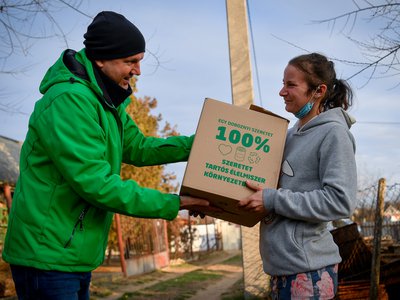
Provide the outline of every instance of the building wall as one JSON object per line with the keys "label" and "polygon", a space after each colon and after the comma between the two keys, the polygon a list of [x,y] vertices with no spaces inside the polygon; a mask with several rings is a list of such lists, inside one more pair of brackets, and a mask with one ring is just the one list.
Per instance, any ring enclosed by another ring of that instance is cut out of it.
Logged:
{"label": "building wall", "polygon": [[126,266],[127,276],[137,275],[152,272],[152,271],[166,267],[169,265],[169,255],[167,251],[166,251],[155,254],[145,255],[129,259],[126,259]]}

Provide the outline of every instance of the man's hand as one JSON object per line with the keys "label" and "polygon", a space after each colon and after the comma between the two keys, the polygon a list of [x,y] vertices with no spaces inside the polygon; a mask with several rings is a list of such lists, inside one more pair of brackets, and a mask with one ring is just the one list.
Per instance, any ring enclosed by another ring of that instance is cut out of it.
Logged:
{"label": "man's hand", "polygon": [[196,217],[199,216],[203,218],[204,218],[208,211],[209,212],[220,212],[223,210],[221,209],[211,205],[209,201],[204,199],[192,197],[190,196],[180,196],[180,210],[184,209],[189,210],[189,214]]}

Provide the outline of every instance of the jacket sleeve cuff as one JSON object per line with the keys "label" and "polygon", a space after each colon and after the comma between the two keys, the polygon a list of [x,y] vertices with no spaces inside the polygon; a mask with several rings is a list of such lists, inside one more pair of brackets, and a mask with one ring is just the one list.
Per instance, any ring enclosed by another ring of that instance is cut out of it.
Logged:
{"label": "jacket sleeve cuff", "polygon": [[170,221],[176,218],[178,214],[180,206],[180,199],[179,195],[175,194],[167,194],[167,200],[170,204],[170,208],[168,212],[163,218]]}
{"label": "jacket sleeve cuff", "polygon": [[264,189],[263,192],[263,203],[265,208],[268,212],[272,212],[275,210],[274,207],[274,190],[272,189]]}

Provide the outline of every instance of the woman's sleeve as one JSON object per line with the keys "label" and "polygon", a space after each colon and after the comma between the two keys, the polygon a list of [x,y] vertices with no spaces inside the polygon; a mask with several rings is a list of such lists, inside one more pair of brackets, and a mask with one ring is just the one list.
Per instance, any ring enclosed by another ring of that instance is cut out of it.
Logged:
{"label": "woman's sleeve", "polygon": [[298,192],[285,189],[265,189],[263,192],[263,200],[266,209],[289,218],[308,221],[312,222],[329,221],[350,217],[354,210],[356,205],[357,177],[355,154],[355,146],[354,139],[350,132],[341,126],[336,126],[327,134],[322,143],[318,153],[319,157],[319,175],[321,188],[310,191],[302,192]]}

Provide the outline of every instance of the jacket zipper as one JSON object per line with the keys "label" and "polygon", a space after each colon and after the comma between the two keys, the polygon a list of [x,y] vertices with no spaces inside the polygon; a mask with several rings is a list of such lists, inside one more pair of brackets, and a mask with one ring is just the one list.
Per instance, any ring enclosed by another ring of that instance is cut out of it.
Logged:
{"label": "jacket zipper", "polygon": [[71,244],[75,233],[78,226],[79,224],[79,230],[82,231],[83,231],[84,228],[83,223],[84,218],[90,206],[89,204],[85,206],[85,207],[81,212],[75,224],[70,237],[66,243],[65,242],[64,248],[68,248]]}

